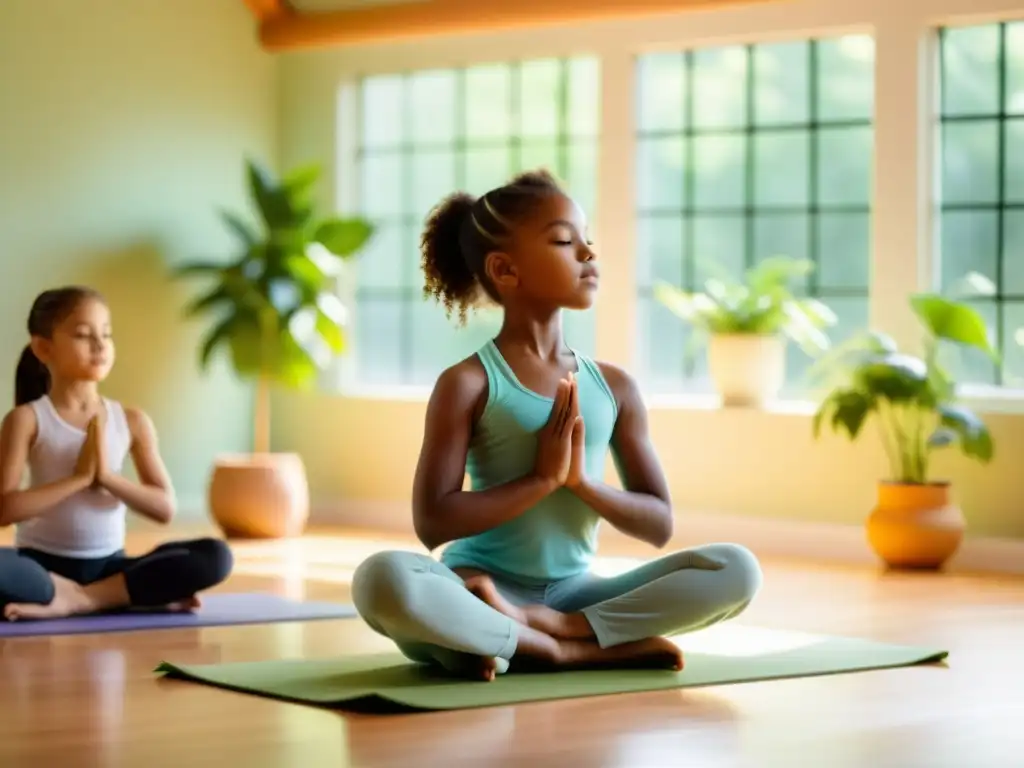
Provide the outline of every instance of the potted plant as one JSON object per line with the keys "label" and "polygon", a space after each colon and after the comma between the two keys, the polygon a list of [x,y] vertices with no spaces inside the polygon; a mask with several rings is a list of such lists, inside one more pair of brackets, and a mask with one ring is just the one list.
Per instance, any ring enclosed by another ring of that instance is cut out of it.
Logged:
{"label": "potted plant", "polygon": [[884,563],[893,568],[940,568],[958,549],[966,526],[961,510],[952,502],[950,482],[932,478],[930,461],[935,451],[956,447],[968,458],[987,464],[993,458],[993,441],[987,426],[976,414],[957,402],[955,381],[940,362],[940,342],[977,349],[996,360],[983,319],[970,305],[930,293],[912,296],[910,305],[926,331],[921,357],[900,352],[892,339],[882,333],[868,332],[837,348],[818,365],[825,374],[839,377],[838,383],[823,400],[813,419],[813,434],[817,438],[826,427],[855,441],[870,418],[874,420],[890,466],[890,477],[878,483],[877,504],[866,520],[866,534],[871,547]]}
{"label": "potted plant", "polygon": [[707,342],[709,374],[725,406],[761,406],[775,398],[784,384],[786,341],[791,340],[812,357],[828,349],[831,343],[823,330],[836,322],[835,314],[817,299],[796,296],[791,287],[793,281],[807,276],[813,269],[813,262],[778,256],[762,260],[747,270],[740,281],[718,278],[706,280],[703,292],[688,293],[662,281],[655,286],[654,294],[668,309],[693,327],[696,342]]}
{"label": "potted plant", "polygon": [[339,262],[356,256],[374,233],[371,224],[360,218],[318,217],[312,198],[320,170],[315,166],[303,167],[278,178],[252,160],[246,163],[248,190],[261,224],[254,228],[229,211],[220,214],[238,241],[234,254],[226,261],[202,261],[183,264],[172,270],[177,278],[200,276],[214,282],[184,310],[187,317],[207,317],[211,326],[202,340],[199,354],[200,368],[206,370],[214,354],[226,350],[236,375],[255,384],[253,453],[220,457],[215,463],[208,491],[210,514],[226,535],[234,537],[283,537],[302,533],[309,515],[309,494],[303,462],[296,453],[271,453],[270,434],[271,387],[278,385],[296,389],[310,386],[334,356],[345,348],[345,309],[333,288]]}

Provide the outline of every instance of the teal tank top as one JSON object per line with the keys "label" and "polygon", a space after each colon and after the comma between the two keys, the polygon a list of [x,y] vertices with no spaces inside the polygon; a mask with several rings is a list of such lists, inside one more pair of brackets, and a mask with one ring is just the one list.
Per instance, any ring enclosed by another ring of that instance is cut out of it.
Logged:
{"label": "teal tank top", "polygon": [[[541,585],[586,572],[596,551],[599,516],[568,489],[560,488],[520,516],[486,532],[452,542],[443,552],[441,561],[450,568],[470,567],[523,583]],[[523,387],[492,340],[476,353],[487,373],[488,391],[486,405],[471,438],[467,460],[467,469],[474,492],[526,477],[534,468],[538,432],[548,421],[554,400]],[[589,477],[602,478],[617,416],[616,400],[596,362],[574,351],[577,363],[577,388],[581,414],[585,428],[585,471]]]}

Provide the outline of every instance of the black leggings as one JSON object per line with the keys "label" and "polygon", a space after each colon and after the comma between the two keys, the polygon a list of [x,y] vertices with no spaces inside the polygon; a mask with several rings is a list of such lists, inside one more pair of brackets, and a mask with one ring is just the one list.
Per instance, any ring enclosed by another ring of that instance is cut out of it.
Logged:
{"label": "black leggings", "polygon": [[107,557],[86,559],[58,556],[31,549],[0,548],[0,608],[10,603],[49,604],[55,596],[51,572],[83,585],[93,583],[117,574],[123,574],[131,605],[141,607],[157,607],[188,598],[225,580],[233,566],[233,556],[227,545],[219,539],[202,538],[193,540],[166,543],[139,557],[128,557],[121,551]]}

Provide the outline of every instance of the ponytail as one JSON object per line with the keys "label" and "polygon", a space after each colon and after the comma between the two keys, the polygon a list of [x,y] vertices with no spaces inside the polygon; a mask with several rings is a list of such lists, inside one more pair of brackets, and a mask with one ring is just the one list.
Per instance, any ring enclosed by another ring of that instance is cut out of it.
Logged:
{"label": "ponytail", "polygon": [[22,352],[17,365],[15,379],[15,405],[18,406],[32,402],[42,397],[48,393],[50,385],[49,371],[32,350],[30,345],[26,345]]}

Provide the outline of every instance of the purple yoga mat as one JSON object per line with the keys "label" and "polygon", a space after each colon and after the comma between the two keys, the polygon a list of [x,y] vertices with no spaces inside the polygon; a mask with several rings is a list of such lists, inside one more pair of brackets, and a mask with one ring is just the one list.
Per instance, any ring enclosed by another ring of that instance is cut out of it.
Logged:
{"label": "purple yoga mat", "polygon": [[56,635],[87,634],[180,628],[189,628],[350,618],[358,615],[350,604],[326,602],[297,602],[270,593],[215,593],[201,596],[203,606],[193,613],[131,612],[81,616],[62,619],[9,622],[0,620],[0,638]]}

